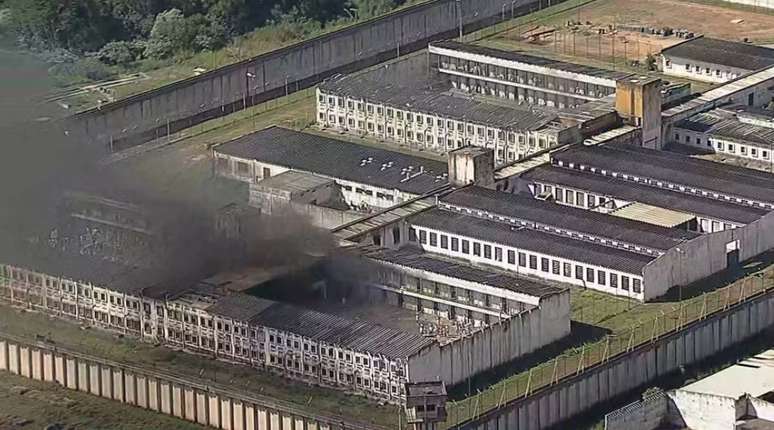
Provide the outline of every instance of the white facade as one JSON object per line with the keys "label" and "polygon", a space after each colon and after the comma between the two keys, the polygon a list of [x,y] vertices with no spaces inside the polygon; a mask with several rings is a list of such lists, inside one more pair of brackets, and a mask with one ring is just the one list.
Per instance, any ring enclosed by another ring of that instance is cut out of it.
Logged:
{"label": "white facade", "polygon": [[733,80],[752,71],[733,67],[687,59],[677,57],[666,54],[662,54],[661,59],[661,64],[662,70],[665,75],[712,83],[722,83]]}
{"label": "white facade", "polygon": [[774,142],[768,145],[763,145],[741,140],[728,138],[711,134],[681,128],[675,124],[671,138],[673,143],[695,147],[702,150],[731,156],[743,159],[772,163],[774,159],[774,154],[772,154],[772,146]]}
{"label": "white facade", "polygon": [[[396,189],[387,189],[367,184],[349,181],[341,178],[329,177],[317,172],[308,172],[331,179],[338,185],[345,202],[353,209],[365,211],[390,207],[418,196]],[[259,161],[253,159],[233,157],[226,154],[216,152],[214,154],[217,173],[222,176],[251,184],[255,184],[263,179],[292,170],[284,166]]]}
{"label": "white facade", "polygon": [[382,140],[440,153],[471,145],[493,149],[495,153],[495,164],[500,165],[565,142],[571,139],[572,131],[548,127],[533,131],[524,130],[520,131],[508,130],[486,124],[448,118],[429,112],[422,112],[402,106],[393,106],[335,94],[329,94],[318,88],[317,93],[317,122],[320,127],[361,136],[367,136]]}

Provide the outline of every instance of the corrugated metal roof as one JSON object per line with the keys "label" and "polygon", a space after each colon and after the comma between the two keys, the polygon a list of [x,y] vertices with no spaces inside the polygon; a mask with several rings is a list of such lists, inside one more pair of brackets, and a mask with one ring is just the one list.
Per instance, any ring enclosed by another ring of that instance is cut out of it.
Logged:
{"label": "corrugated metal roof", "polygon": [[520,177],[526,181],[553,184],[588,191],[600,195],[618,198],[624,200],[638,202],[669,209],[737,223],[746,224],[759,219],[769,211],[735,204],[714,199],[662,189],[619,179],[552,165],[544,165],[525,172]]}
{"label": "corrugated metal roof", "polygon": [[360,145],[314,134],[299,132],[279,127],[271,127],[225,143],[216,147],[215,152],[239,158],[256,160],[304,172],[366,184],[387,189],[395,189],[414,194],[423,194],[446,183],[447,165],[446,163],[377,148]]}
{"label": "corrugated metal roof", "polygon": [[768,48],[747,43],[743,43],[711,38],[702,36],[661,50],[663,55],[699,61],[712,64],[717,64],[751,71],[756,70],[774,65],[774,49]]}
{"label": "corrugated metal roof", "polygon": [[390,264],[434,273],[466,281],[503,289],[533,297],[537,300],[530,300],[529,304],[538,305],[541,298],[559,294],[567,290],[566,288],[555,285],[549,281],[543,281],[518,275],[492,267],[480,267],[474,266],[469,263],[423,252],[411,247],[405,247],[399,250],[382,249],[365,251],[365,256],[370,259]]}
{"label": "corrugated metal roof", "polygon": [[634,274],[640,274],[643,267],[656,258],[633,252],[534,230],[519,228],[515,226],[439,209],[432,209],[410,219],[410,224],[418,226],[460,235],[484,241],[510,246],[515,248],[577,261],[623,271]]}
{"label": "corrugated metal roof", "polygon": [[259,188],[268,189],[273,189],[291,192],[292,193],[309,191],[333,183],[332,179],[309,173],[290,170],[282,173],[278,175],[263,179],[256,184]]}
{"label": "corrugated metal roof", "polygon": [[557,114],[549,111],[528,107],[521,107],[500,101],[485,102],[477,98],[449,91],[450,87],[445,81],[426,86],[415,86],[374,81],[362,76],[345,75],[328,79],[319,86],[320,90],[327,93],[354,98],[421,113],[440,116],[445,118],[515,131],[532,131],[542,129],[549,126],[560,127]]}
{"label": "corrugated metal roof", "polygon": [[622,218],[646,223],[669,228],[673,228],[697,218],[693,215],[659,207],[653,206],[638,202],[634,202],[609,213],[611,215]]}

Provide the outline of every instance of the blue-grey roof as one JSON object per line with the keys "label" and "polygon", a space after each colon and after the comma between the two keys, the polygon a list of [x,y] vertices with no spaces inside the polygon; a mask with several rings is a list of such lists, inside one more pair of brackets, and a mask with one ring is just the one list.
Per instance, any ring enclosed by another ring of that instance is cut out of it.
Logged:
{"label": "blue-grey roof", "polygon": [[635,274],[640,274],[644,266],[656,258],[636,253],[530,229],[521,229],[512,225],[436,208],[422,213],[410,219],[410,224],[485,241],[543,254],[609,268]]}
{"label": "blue-grey roof", "polygon": [[522,220],[574,231],[660,250],[667,250],[685,241],[699,236],[699,234],[681,230],[668,228],[631,220],[537,199],[527,194],[514,194],[476,186],[469,186],[456,191],[443,197],[443,203],[475,211],[479,210],[513,219]]}
{"label": "blue-grey roof", "polygon": [[657,188],[610,177],[549,165],[543,165],[530,170],[520,175],[520,178],[530,182],[537,182],[553,184],[584,190],[598,194],[659,207],[737,223],[746,224],[759,219],[768,212],[766,210],[734,204],[714,199]]}
{"label": "blue-grey roof", "polygon": [[774,49],[764,47],[751,44],[704,37],[699,37],[662,50],[663,55],[721,65],[747,70],[757,70],[774,65]]}
{"label": "blue-grey roof", "polygon": [[315,134],[305,133],[277,127],[271,127],[225,143],[216,147],[215,152],[239,158],[250,159],[332,178],[337,178],[387,189],[395,189],[418,195],[427,193],[447,183],[446,175],[448,167],[445,163],[386,150],[352,143]]}

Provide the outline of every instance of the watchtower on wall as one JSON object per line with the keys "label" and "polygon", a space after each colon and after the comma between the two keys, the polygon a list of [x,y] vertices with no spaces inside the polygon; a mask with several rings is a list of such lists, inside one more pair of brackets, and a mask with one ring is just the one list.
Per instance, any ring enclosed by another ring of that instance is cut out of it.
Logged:
{"label": "watchtower on wall", "polygon": [[405,407],[408,424],[410,430],[435,430],[439,429],[439,424],[444,422],[447,416],[445,407],[447,399],[447,395],[444,382],[439,381],[436,382],[406,383],[406,403]]}
{"label": "watchtower on wall", "polygon": [[661,91],[662,81],[658,78],[653,78],[645,76],[624,79],[617,82],[616,97],[616,110],[626,124],[642,128],[642,146],[651,149],[662,149],[661,113],[662,99]]}
{"label": "watchtower on wall", "polygon": [[490,149],[473,146],[467,146],[453,150],[448,153],[448,166],[449,182],[454,186],[459,187],[471,184],[474,184],[485,187],[494,184],[494,151]]}

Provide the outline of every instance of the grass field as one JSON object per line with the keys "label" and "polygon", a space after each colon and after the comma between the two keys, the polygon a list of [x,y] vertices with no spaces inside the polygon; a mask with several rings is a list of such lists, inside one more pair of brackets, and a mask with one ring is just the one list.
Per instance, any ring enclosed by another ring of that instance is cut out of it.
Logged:
{"label": "grass field", "polygon": [[0,429],[42,429],[59,424],[61,430],[146,430],[153,429],[176,430],[204,430],[205,427],[147,410],[122,404],[85,393],[69,390],[55,384],[41,382],[17,376],[4,372],[0,372]]}

